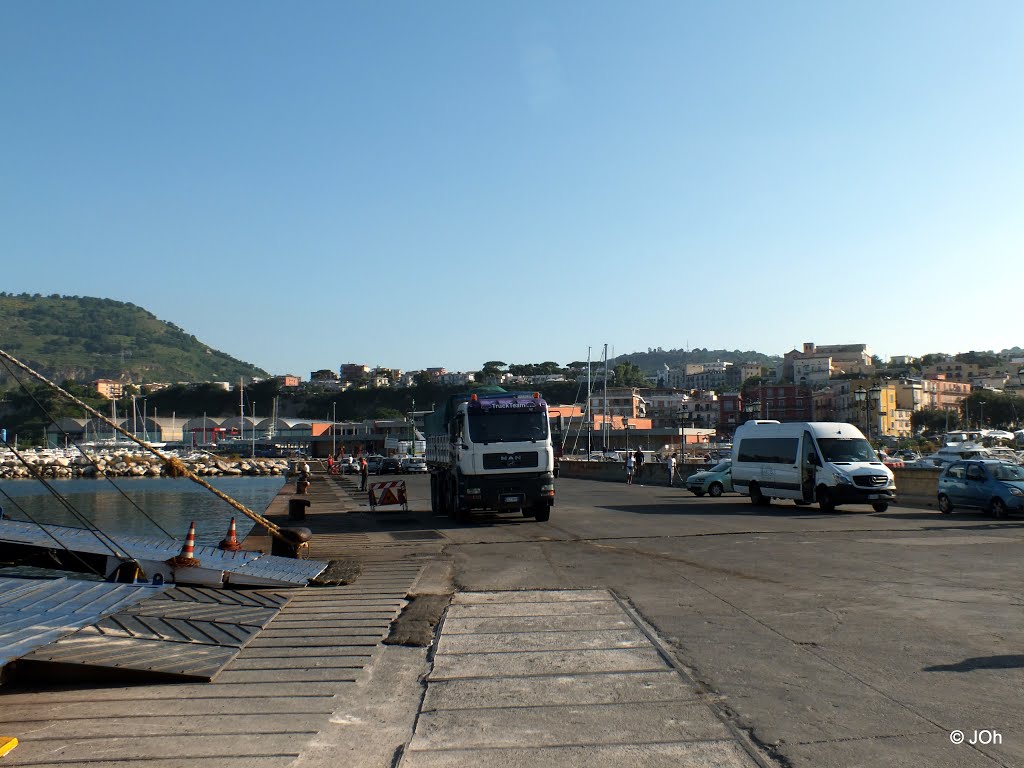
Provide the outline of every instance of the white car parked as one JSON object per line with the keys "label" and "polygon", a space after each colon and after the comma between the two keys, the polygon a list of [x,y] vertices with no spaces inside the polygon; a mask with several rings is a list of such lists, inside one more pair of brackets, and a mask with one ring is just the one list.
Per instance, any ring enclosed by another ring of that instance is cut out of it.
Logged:
{"label": "white car parked", "polygon": [[425,458],[417,457],[404,457],[400,466],[400,472],[404,474],[407,473],[427,473],[428,471]]}

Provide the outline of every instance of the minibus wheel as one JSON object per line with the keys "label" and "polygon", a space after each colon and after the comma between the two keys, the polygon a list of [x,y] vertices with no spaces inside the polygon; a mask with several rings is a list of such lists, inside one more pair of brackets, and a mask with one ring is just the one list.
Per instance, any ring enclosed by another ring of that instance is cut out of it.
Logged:
{"label": "minibus wheel", "polygon": [[769,506],[771,502],[771,498],[763,495],[757,483],[751,483],[749,492],[752,503],[757,506]]}
{"label": "minibus wheel", "polygon": [[825,486],[820,486],[817,490],[817,499],[820,509],[824,512],[833,512],[836,507],[835,502],[829,490]]}

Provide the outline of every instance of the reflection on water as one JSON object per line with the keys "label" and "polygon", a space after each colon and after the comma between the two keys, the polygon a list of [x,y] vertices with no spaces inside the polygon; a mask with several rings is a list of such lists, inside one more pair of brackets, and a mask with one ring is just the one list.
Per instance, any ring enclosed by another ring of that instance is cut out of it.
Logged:
{"label": "reflection on water", "polygon": [[[236,517],[239,540],[253,527],[251,522],[209,491],[186,479],[162,478],[122,478],[116,480],[117,486],[140,508],[176,538],[184,540],[190,520],[197,523],[197,543],[215,545],[224,537],[231,517]],[[48,481],[78,513],[109,534],[164,535],[107,481],[92,479],[66,479]],[[6,517],[27,521],[29,515],[39,522],[82,527],[82,523],[38,482],[19,480],[0,482],[0,488],[11,500],[0,494],[0,503]],[[258,513],[262,513],[283,485],[284,477],[234,477],[206,478],[210,484]]]}

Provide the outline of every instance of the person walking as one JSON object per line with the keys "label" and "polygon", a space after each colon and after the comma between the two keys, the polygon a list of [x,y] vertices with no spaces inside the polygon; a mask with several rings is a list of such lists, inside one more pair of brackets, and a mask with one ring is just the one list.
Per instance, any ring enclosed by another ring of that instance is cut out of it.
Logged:
{"label": "person walking", "polygon": [[368,464],[366,458],[362,457],[360,460],[360,475],[361,481],[360,490],[365,491],[367,487],[368,475]]}
{"label": "person walking", "polygon": [[627,450],[625,463],[626,473],[626,484],[633,484],[634,466],[634,455]]}
{"label": "person walking", "polygon": [[674,486],[675,471],[677,458],[677,454],[673,452],[667,460],[668,476],[668,482],[670,487]]}
{"label": "person walking", "polygon": [[635,471],[635,475],[637,478],[642,480],[641,473],[644,460],[644,455],[642,450],[638,447],[634,454]]}

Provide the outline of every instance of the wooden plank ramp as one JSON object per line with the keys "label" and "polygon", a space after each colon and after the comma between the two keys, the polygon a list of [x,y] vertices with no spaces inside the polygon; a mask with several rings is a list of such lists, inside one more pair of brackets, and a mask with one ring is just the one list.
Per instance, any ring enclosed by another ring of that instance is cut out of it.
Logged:
{"label": "wooden plank ramp", "polygon": [[20,746],[4,758],[4,768],[15,766],[55,767],[81,764],[94,768],[119,768],[136,763],[151,768],[240,768],[244,766],[283,768],[291,763],[322,730],[333,727],[331,717],[377,656],[392,621],[406,604],[405,596],[419,575],[419,565],[399,562],[365,563],[360,577],[350,586],[252,592],[256,595],[287,601],[265,629],[256,632],[211,683],[181,683],[119,687],[31,689],[0,688],[0,732],[18,737]]}

